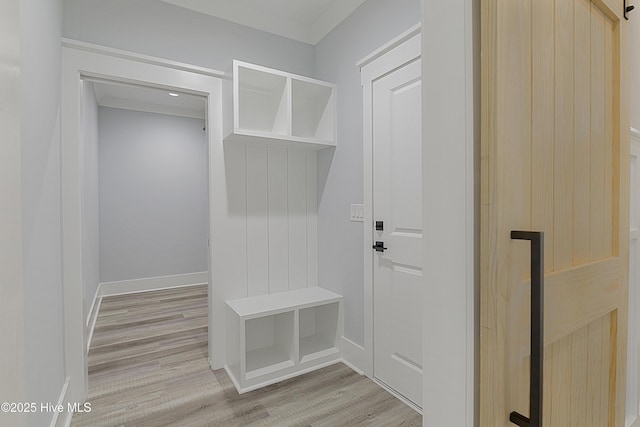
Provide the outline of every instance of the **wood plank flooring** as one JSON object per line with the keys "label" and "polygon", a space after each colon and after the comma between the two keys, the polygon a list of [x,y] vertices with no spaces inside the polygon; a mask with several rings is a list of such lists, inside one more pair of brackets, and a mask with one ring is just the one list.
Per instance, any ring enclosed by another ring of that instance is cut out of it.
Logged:
{"label": "wood plank flooring", "polygon": [[225,426],[392,426],[422,426],[421,416],[367,378],[359,375],[342,363],[239,396],[224,370],[211,371],[207,361],[207,290],[205,285],[103,298],[89,353],[89,395],[87,400],[92,406],[91,412],[74,414],[71,426]]}

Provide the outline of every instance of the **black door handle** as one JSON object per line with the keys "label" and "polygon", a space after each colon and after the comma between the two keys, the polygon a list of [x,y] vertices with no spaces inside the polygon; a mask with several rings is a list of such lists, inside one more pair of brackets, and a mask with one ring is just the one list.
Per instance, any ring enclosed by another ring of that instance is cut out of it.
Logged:
{"label": "black door handle", "polygon": [[522,427],[542,427],[543,381],[544,322],[544,232],[511,231],[511,239],[526,240],[531,241],[531,331],[530,386],[530,417],[528,418],[515,411],[510,413],[510,422]]}
{"label": "black door handle", "polygon": [[384,242],[380,241],[376,241],[372,248],[376,250],[376,252],[385,252],[383,251],[389,248],[385,247],[384,246]]}

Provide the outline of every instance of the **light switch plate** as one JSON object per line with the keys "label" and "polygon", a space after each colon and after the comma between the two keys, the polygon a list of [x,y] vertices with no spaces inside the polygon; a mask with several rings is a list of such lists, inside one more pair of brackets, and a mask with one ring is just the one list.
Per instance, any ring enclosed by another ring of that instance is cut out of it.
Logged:
{"label": "light switch plate", "polygon": [[353,222],[364,222],[364,205],[362,204],[351,204],[351,213],[350,220]]}

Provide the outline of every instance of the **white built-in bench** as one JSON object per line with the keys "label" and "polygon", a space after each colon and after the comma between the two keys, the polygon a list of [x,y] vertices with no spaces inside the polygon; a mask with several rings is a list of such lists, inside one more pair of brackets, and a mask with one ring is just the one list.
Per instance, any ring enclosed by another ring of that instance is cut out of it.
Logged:
{"label": "white built-in bench", "polygon": [[320,287],[308,288],[227,301],[226,316],[227,355],[225,368],[239,393],[243,393],[335,363],[341,359],[340,345],[342,334],[342,296]]}

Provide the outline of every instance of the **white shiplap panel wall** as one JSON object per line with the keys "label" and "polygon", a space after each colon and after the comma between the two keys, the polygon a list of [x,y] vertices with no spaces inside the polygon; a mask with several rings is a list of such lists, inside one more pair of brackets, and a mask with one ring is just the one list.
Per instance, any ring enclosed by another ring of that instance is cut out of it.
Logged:
{"label": "white shiplap panel wall", "polygon": [[213,241],[213,252],[219,254],[232,254],[218,272],[217,277],[221,280],[214,285],[223,304],[227,300],[317,286],[317,151],[294,148],[267,146],[249,143],[224,143],[226,194],[226,225],[219,238]]}
{"label": "white shiplap panel wall", "polygon": [[299,148],[288,148],[288,227],[289,233],[288,237],[289,265],[289,290],[307,287],[307,165],[306,150]]}
{"label": "white shiplap panel wall", "polygon": [[269,293],[289,290],[289,277],[288,267],[289,263],[288,212],[288,153],[287,148],[279,147],[268,147],[268,211],[269,233]]}
{"label": "white shiplap panel wall", "polygon": [[[226,346],[225,301],[241,298],[317,286],[317,151],[296,148],[268,146],[250,143],[228,142],[223,144],[223,149],[214,151],[212,155],[224,156],[224,163],[213,172],[213,179],[225,182],[223,186],[215,187],[220,191],[216,196],[220,202],[211,206],[215,218],[220,218],[225,226],[214,229],[211,251],[214,259],[225,259],[224,263],[217,264],[212,285],[215,294],[213,312],[210,327]],[[212,361],[217,367],[222,362]]]}
{"label": "white shiplap panel wall", "polygon": [[213,250],[215,254],[219,249],[225,253],[238,254],[237,256],[228,257],[223,274],[216,275],[224,287],[224,292],[223,296],[225,300],[247,297],[247,262],[246,239],[247,235],[246,222],[247,203],[246,194],[246,146],[238,144],[239,145],[225,145],[224,153],[225,161],[225,176],[227,187],[227,213],[228,217],[225,225],[224,238],[211,242],[218,247]]}
{"label": "white shiplap panel wall", "polygon": [[267,147],[248,145],[246,149],[246,184],[247,218],[246,224],[247,232],[246,246],[247,250],[247,266],[251,266],[247,270],[247,295],[252,296],[265,294],[269,293],[269,232],[268,209],[268,197],[267,188],[268,184]]}
{"label": "white shiplap panel wall", "polygon": [[307,287],[317,286],[317,259],[318,255],[317,250],[317,162],[317,151],[308,151],[306,159],[307,161],[307,178],[306,182],[307,186],[307,242]]}

